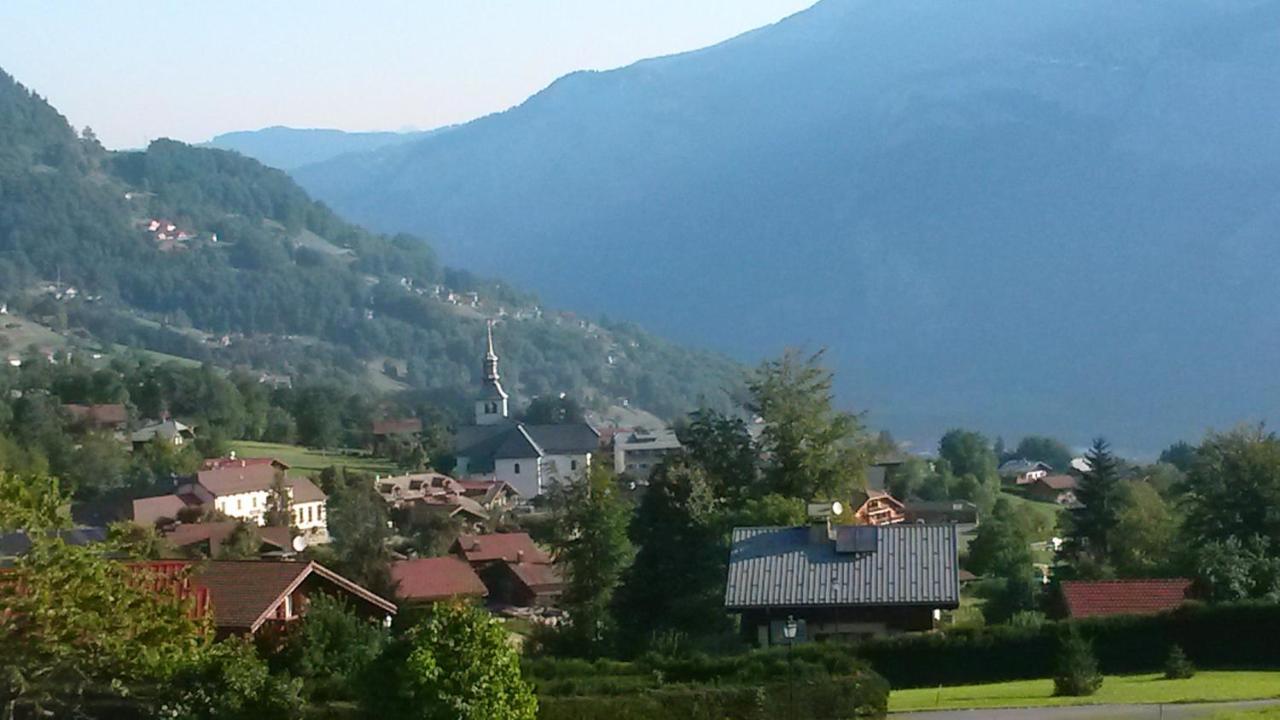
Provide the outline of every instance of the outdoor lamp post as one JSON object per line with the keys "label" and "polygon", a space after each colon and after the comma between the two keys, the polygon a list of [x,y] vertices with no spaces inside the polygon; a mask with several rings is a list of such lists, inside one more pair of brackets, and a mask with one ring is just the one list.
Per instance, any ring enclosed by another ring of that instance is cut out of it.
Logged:
{"label": "outdoor lamp post", "polygon": [[787,653],[788,677],[788,706],[793,715],[795,711],[794,704],[794,669],[792,655],[792,648],[798,635],[798,624],[793,615],[787,617],[782,629],[783,636],[786,641],[788,649]]}

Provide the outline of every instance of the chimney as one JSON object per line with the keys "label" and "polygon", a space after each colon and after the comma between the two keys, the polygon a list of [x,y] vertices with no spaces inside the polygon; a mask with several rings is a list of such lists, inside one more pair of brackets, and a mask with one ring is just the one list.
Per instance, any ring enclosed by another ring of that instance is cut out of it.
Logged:
{"label": "chimney", "polygon": [[516,556],[516,563],[521,565],[524,561],[525,555],[525,550],[518,550]]}
{"label": "chimney", "polygon": [[835,541],[835,532],[832,522],[832,518],[840,515],[843,509],[840,502],[830,502],[808,503],[807,508],[807,514],[809,521],[809,543],[813,545],[820,545]]}

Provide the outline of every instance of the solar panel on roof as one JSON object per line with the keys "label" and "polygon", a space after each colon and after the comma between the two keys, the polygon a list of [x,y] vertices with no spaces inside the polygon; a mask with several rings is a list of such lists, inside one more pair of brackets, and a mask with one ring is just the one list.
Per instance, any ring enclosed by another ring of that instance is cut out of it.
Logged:
{"label": "solar panel on roof", "polygon": [[836,548],[837,553],[845,554],[854,553],[871,553],[876,551],[878,540],[878,527],[874,526],[850,526],[837,529]]}

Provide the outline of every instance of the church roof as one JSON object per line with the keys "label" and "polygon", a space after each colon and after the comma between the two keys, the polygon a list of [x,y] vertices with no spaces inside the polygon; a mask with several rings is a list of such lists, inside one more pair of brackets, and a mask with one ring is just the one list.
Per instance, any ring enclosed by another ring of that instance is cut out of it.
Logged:
{"label": "church roof", "polygon": [[588,423],[574,423],[555,425],[527,425],[516,421],[494,425],[477,425],[460,427],[454,436],[455,455],[470,458],[473,462],[478,459],[541,457],[547,455],[583,454],[597,451],[599,447],[599,433]]}

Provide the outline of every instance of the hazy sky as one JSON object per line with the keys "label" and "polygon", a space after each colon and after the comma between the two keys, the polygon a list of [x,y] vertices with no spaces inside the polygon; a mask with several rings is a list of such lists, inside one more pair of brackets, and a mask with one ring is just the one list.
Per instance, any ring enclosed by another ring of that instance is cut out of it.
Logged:
{"label": "hazy sky", "polygon": [[425,128],[466,120],[516,104],[568,71],[617,67],[643,58],[706,46],[812,6],[814,0],[342,0],[247,0],[189,1],[5,0],[0,3],[0,66],[48,99],[78,127],[90,124],[108,147],[137,147],[158,136],[201,142],[220,132],[269,126],[334,127],[351,130]]}

